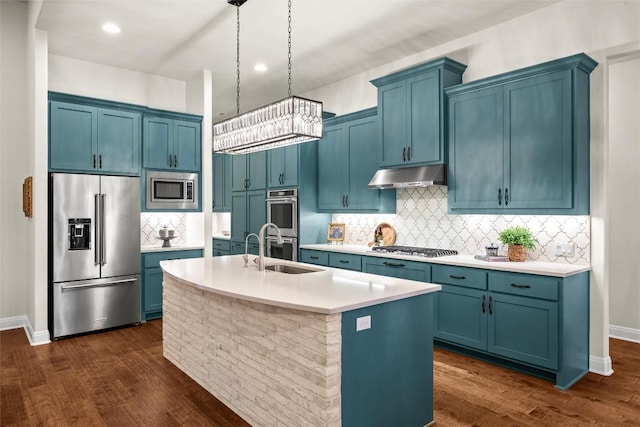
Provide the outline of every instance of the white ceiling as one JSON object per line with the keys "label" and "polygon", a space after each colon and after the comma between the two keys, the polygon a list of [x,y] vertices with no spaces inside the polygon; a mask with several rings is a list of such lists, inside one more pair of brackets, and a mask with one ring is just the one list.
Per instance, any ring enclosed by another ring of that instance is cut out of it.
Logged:
{"label": "white ceiling", "polygon": [[[236,8],[223,0],[45,0],[36,27],[48,31],[49,53],[187,81],[204,69],[212,70],[214,86],[214,116],[223,111],[230,117],[236,110]],[[557,0],[292,0],[292,94],[299,94],[430,48],[550,5]],[[287,96],[287,0],[249,0],[240,9],[241,107],[243,111]],[[117,22],[123,30],[119,35],[108,35],[100,27],[107,21]],[[264,62],[270,70],[262,74],[252,70],[256,62]]]}

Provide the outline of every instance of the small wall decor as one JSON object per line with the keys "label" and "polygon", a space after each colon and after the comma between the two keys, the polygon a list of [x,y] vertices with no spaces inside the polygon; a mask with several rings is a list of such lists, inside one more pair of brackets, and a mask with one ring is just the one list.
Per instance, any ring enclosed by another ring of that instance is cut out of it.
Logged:
{"label": "small wall decor", "polygon": [[23,212],[26,217],[32,217],[32,177],[30,176],[24,180],[23,187]]}
{"label": "small wall decor", "polygon": [[328,226],[327,240],[331,242],[343,242],[345,239],[345,223],[330,223]]}

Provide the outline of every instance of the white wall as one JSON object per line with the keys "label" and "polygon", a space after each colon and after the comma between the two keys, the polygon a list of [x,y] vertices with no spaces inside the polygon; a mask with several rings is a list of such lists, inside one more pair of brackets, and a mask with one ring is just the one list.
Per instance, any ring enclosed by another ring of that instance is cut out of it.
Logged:
{"label": "white wall", "polygon": [[163,109],[171,111],[201,113],[188,110],[186,103],[186,83],[182,81],[144,73],[89,62],[51,54],[49,58],[49,90],[52,91],[147,106],[152,108]]}
{"label": "white wall", "polygon": [[29,139],[27,87],[27,42],[25,29],[27,25],[27,7],[26,3],[0,1],[0,192],[2,199],[0,206],[0,219],[2,240],[0,238],[0,318],[6,318],[25,315],[27,311],[27,301],[28,289],[33,281],[33,266],[31,257],[33,228],[31,219],[26,218],[22,212],[22,183],[25,178],[33,174],[32,155],[34,146]]}
{"label": "white wall", "polygon": [[610,323],[615,335],[640,340],[640,251],[640,167],[640,105],[640,53],[611,62],[609,66],[609,91],[608,186],[608,224],[609,255]]}
{"label": "white wall", "polygon": [[[443,56],[447,56],[469,65],[462,78],[466,82],[582,52],[586,53],[602,64],[610,54],[620,54],[620,47],[640,43],[640,1],[564,1],[496,26],[439,46],[307,93],[302,95],[323,101],[325,110],[342,114],[377,105],[376,90],[370,80],[410,66]],[[605,254],[608,248],[604,237],[606,188],[605,163],[606,122],[605,111],[605,75],[602,65],[591,74],[591,263],[591,335],[590,339],[591,369],[604,374],[611,374],[608,341],[609,311],[609,286],[605,278]]]}

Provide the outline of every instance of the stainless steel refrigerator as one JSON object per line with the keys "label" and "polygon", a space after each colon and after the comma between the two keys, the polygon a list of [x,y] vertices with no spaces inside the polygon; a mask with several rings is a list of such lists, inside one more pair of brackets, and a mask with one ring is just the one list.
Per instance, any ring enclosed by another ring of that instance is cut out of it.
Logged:
{"label": "stainless steel refrigerator", "polygon": [[49,327],[53,338],[93,331],[140,322],[141,310],[140,253],[140,182],[138,177],[131,177],[52,173],[50,177],[50,231],[49,236],[50,262],[49,266],[50,282],[49,300],[50,304]]}

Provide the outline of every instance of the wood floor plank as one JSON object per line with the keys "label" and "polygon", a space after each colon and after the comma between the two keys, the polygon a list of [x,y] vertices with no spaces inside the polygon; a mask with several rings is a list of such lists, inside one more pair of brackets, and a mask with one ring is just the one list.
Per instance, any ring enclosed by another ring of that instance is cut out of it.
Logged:
{"label": "wood floor plank", "polygon": [[[0,423],[3,427],[26,426],[199,426],[242,427],[249,425],[162,356],[162,321],[156,320],[137,326],[56,341],[48,345],[31,347],[22,329],[0,331]],[[590,373],[568,391],[560,391],[550,382],[441,349],[434,350],[434,414],[437,427],[472,426],[476,427],[615,426],[640,426],[640,344],[610,339],[610,351],[615,373],[610,378]]]}

